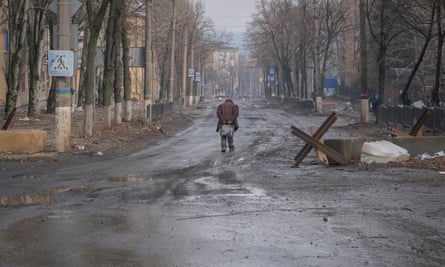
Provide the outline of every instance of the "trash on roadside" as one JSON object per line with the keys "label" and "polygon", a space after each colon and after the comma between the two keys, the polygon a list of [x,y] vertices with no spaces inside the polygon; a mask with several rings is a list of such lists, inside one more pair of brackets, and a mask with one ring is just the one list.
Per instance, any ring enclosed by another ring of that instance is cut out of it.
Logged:
{"label": "trash on roadside", "polygon": [[381,163],[398,162],[402,162],[407,160],[411,157],[407,150],[388,141],[382,140],[383,141],[366,142],[363,144],[362,149],[361,158],[361,162],[366,163]]}
{"label": "trash on roadside", "polygon": [[425,153],[418,155],[417,158],[423,160],[430,159],[434,157],[432,156],[425,152]]}
{"label": "trash on roadside", "polygon": [[441,151],[437,152],[434,154],[436,157],[440,157],[445,156],[445,152],[444,151]]}
{"label": "trash on roadside", "polygon": [[99,151],[97,153],[98,156],[103,156],[103,153]]}
{"label": "trash on roadside", "polygon": [[431,155],[427,153],[426,152],[417,156],[416,158],[423,160],[435,158],[441,157],[445,156],[445,152],[444,151],[441,151],[434,153],[434,155]]}
{"label": "trash on roadside", "polygon": [[81,145],[79,145],[78,148],[80,150],[84,150],[85,148],[85,146]]}

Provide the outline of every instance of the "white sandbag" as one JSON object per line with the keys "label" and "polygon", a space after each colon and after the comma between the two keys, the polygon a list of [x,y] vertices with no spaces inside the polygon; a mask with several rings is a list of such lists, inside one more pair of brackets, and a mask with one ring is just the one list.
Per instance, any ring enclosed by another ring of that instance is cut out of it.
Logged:
{"label": "white sandbag", "polygon": [[369,142],[365,142],[362,147],[361,161],[367,163],[379,163],[398,162],[402,162],[408,160],[410,156],[407,150],[388,141],[383,140],[381,141]]}

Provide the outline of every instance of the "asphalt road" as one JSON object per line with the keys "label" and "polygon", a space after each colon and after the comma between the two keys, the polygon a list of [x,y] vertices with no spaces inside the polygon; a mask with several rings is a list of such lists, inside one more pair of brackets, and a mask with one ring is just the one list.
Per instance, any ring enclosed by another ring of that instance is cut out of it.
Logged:
{"label": "asphalt road", "polygon": [[[69,156],[57,161],[0,161],[0,266],[317,266],[445,266],[445,177],[433,171],[356,165],[326,167],[312,164],[316,157],[311,153],[298,168],[291,168],[295,156],[304,143],[290,133],[289,126],[294,125],[307,132],[310,126],[319,126],[327,116],[308,114],[291,114],[282,110],[269,108],[261,102],[240,101],[240,130],[235,133],[235,152],[221,154],[216,129],[215,102],[204,103],[186,115],[194,121],[191,126],[179,132],[173,132],[141,147],[135,152],[102,157]],[[326,136],[346,136],[350,134],[333,129]],[[341,116],[335,125],[344,125],[350,122]]]}

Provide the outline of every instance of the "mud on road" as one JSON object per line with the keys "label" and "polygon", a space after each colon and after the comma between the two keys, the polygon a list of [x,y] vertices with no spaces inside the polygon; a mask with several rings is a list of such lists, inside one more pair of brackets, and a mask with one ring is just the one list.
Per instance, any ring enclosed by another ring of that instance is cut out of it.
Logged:
{"label": "mud on road", "polygon": [[[220,153],[214,110],[216,102],[205,103],[183,114],[186,124],[137,147],[134,151],[115,152],[110,156],[75,155],[56,161],[1,162],[0,199],[0,211],[0,266],[441,266],[445,265],[445,210],[444,206],[445,180],[436,170],[388,166],[354,164],[326,167],[314,163],[317,159],[312,152],[298,168],[292,168],[293,158],[305,143],[289,133],[289,126],[295,124],[306,131],[312,126],[318,126],[327,116],[292,110],[286,107],[276,108],[270,104],[262,102],[239,101],[241,127],[235,138],[235,153]],[[363,130],[353,131],[357,111],[332,104],[336,112],[344,111],[327,137],[356,136]],[[381,129],[368,126],[364,133],[385,134]]]}

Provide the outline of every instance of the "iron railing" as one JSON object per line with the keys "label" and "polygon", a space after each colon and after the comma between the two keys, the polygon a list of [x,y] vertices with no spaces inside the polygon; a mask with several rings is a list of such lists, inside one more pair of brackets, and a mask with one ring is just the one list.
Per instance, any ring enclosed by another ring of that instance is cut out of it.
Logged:
{"label": "iron railing", "polygon": [[[167,102],[165,103],[160,103],[149,105],[147,107],[147,112],[150,112],[150,107],[151,109],[151,113],[153,121],[154,120],[160,119],[163,115],[166,115],[173,112],[174,110],[174,102]],[[149,116],[149,113],[146,115]]]}
{"label": "iron railing", "polygon": [[[379,121],[381,127],[387,126],[388,127],[399,127],[412,128],[420,117],[424,109],[411,106],[403,106],[381,105],[379,109]],[[430,113],[427,119],[424,124],[427,131],[438,132],[445,132],[445,108],[440,108],[436,107],[434,108],[430,108]]]}

